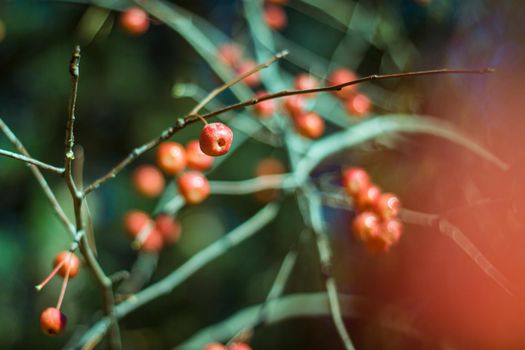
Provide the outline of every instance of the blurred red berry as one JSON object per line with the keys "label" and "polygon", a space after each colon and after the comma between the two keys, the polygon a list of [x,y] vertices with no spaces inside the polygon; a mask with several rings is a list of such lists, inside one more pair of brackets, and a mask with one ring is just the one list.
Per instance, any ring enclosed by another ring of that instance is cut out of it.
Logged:
{"label": "blurred red berry", "polygon": [[[270,99],[268,100],[261,101],[253,105],[254,111],[254,113],[258,116],[262,118],[266,118],[270,117],[275,113],[276,109],[276,103],[274,99]],[[267,93],[266,91],[260,91],[256,93],[256,97],[259,98],[268,94]]]}
{"label": "blurred red berry", "polygon": [[167,141],[160,144],[157,150],[156,158],[158,167],[162,170],[169,175],[175,175],[183,170],[186,166],[187,162],[186,151],[183,146],[178,143],[170,141]]}
{"label": "blurred red berry", "polygon": [[41,328],[45,334],[53,336],[61,333],[65,329],[67,322],[67,318],[59,309],[52,307],[46,309],[41,313],[40,318],[40,322]]}
{"label": "blurred red berry", "polygon": [[141,245],[140,244],[139,250],[146,252],[152,252],[150,253],[158,252],[163,248],[164,240],[163,242],[163,237],[156,228],[152,228],[150,232],[148,232],[148,233]]}
{"label": "blurred red berry", "polygon": [[226,43],[221,45],[218,49],[217,55],[219,60],[224,64],[231,67],[236,67],[242,58],[241,50],[237,44],[233,43]]}
{"label": "blurred red berry", "polygon": [[361,190],[370,186],[370,179],[368,173],[364,169],[357,167],[351,167],[343,170],[342,177],[342,183],[344,188],[346,192],[349,196],[354,198]]}
{"label": "blurred red berry", "polygon": [[135,169],[133,176],[133,183],[136,190],[141,194],[147,197],[152,198],[157,197],[163,190],[165,185],[165,181],[163,176],[161,172],[155,167],[150,165],[142,165]]}
{"label": "blurred red berry", "polygon": [[397,219],[386,219],[381,226],[381,230],[382,234],[390,243],[390,244],[394,244],[398,242],[400,239],[402,234],[403,228],[403,226],[401,222]]}
{"label": "blurred red berry", "polygon": [[[344,68],[340,68],[335,70],[329,75],[328,79],[328,85],[332,86],[341,84],[356,80],[358,77],[354,72],[348,69]],[[339,90],[333,92],[336,96],[344,100],[346,100],[352,96],[355,92],[357,88],[356,85],[350,85]]]}
{"label": "blurred red berry", "polygon": [[210,186],[208,181],[205,176],[201,173],[196,171],[189,171],[180,176],[177,182],[178,188],[181,194],[184,198],[188,204],[197,204],[201,202],[206,199],[209,195],[210,191]]}
{"label": "blurred red berry", "polygon": [[378,216],[374,213],[369,211],[364,211],[355,217],[352,224],[353,232],[356,237],[362,241],[366,241],[369,237],[378,235],[380,230],[380,220]]}
{"label": "blurred red berry", "polygon": [[359,93],[349,97],[345,104],[346,109],[348,113],[354,116],[361,117],[366,116],[370,112],[371,108],[371,101],[365,94]]}
{"label": "blurred red berry", "polygon": [[287,20],[287,15],[283,8],[279,6],[270,5],[266,5],[263,10],[264,12],[263,17],[268,27],[274,30],[279,31],[285,28],[287,24],[288,18]]}
{"label": "blurred red berry", "polygon": [[307,112],[299,115],[294,118],[294,122],[295,128],[299,134],[307,138],[312,139],[316,139],[322,136],[324,132],[325,126],[324,120],[317,114],[313,112]]}
{"label": "blurred red berry", "polygon": [[[257,66],[256,62],[252,60],[246,60],[244,61],[239,63],[236,70],[239,75],[240,75],[244,74],[253,69]],[[243,79],[243,82],[247,84],[247,85],[251,87],[255,87],[260,84],[260,73],[258,72],[254,72],[256,73],[251,74]]]}
{"label": "blurred red berry", "polygon": [[56,267],[61,264],[62,265],[58,272],[62,277],[66,276],[69,269],[69,278],[73,278],[77,275],[79,271],[80,263],[79,258],[75,254],[68,251],[63,251],[56,255],[52,266]]}
{"label": "blurred red berry", "polygon": [[[282,162],[280,160],[273,158],[267,158],[261,160],[257,165],[255,171],[255,175],[258,176],[275,175],[285,173],[286,169]],[[254,193],[257,200],[264,203],[269,202],[276,199],[280,192],[278,189],[268,189]]]}
{"label": "blurred red berry", "polygon": [[180,237],[181,233],[181,227],[179,222],[175,218],[170,215],[166,214],[159,214],[155,219],[155,227],[162,237],[165,243],[174,243],[178,241]]}
{"label": "blurred red berry", "polygon": [[213,165],[214,159],[213,157],[206,154],[202,151],[198,140],[192,140],[187,143],[186,150],[187,166],[195,170],[204,171],[209,169]]}
{"label": "blurred red berry", "polygon": [[206,345],[203,349],[204,350],[227,350],[227,347],[220,343],[214,342],[215,343],[210,343]]}
{"label": "blurred red berry", "polygon": [[376,202],[375,207],[376,212],[384,219],[388,219],[397,217],[401,208],[401,203],[399,199],[395,194],[391,193],[383,193]]}
{"label": "blurred red berry", "polygon": [[300,95],[290,95],[292,96],[288,96],[283,99],[283,107],[286,112],[290,117],[294,118],[299,115],[304,113],[304,110],[306,102],[304,97]]}
{"label": "blurred red berry", "polygon": [[[298,75],[297,75],[294,81],[294,85],[295,89],[300,90],[304,90],[311,89],[319,87],[319,83],[317,79],[311,75],[306,73],[302,73]],[[302,94],[303,97],[308,98],[314,97],[317,93],[308,93],[306,94]]]}
{"label": "blurred red berry", "polygon": [[377,186],[373,184],[369,186],[361,189],[357,194],[354,199],[354,203],[359,210],[371,209],[375,208],[378,201],[382,193],[381,189]]}
{"label": "blurred red berry", "polygon": [[252,349],[248,344],[241,342],[234,342],[228,346],[228,350],[252,350]]}
{"label": "blurred red berry", "polygon": [[211,123],[205,125],[202,130],[200,135],[199,142],[201,150],[206,154],[210,156],[220,156],[226,154],[230,148],[232,143],[233,137],[233,132],[229,127],[222,123]]}
{"label": "blurred red berry", "polygon": [[132,7],[122,13],[120,19],[120,23],[123,29],[128,33],[132,35],[140,35],[146,32],[149,26],[149,19],[147,13],[143,10],[137,7]]}
{"label": "blurred red berry", "polygon": [[147,225],[151,222],[149,215],[141,211],[137,210],[128,211],[124,217],[124,228],[125,230],[131,238],[135,238],[141,231]]}

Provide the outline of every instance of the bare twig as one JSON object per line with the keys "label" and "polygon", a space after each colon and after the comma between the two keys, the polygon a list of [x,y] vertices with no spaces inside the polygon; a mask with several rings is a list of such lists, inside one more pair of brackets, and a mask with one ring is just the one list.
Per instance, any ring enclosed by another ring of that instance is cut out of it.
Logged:
{"label": "bare twig", "polygon": [[59,174],[63,174],[64,173],[64,169],[62,168],[56,167],[40,161],[36,159],[16,153],[1,149],[0,150],[0,156],[5,156],[14,159],[20,160],[24,162],[38,167],[44,170],[55,172]]}
{"label": "bare twig", "polygon": [[[115,307],[113,314],[118,320],[142,306],[159,297],[167,294],[194,274],[207,264],[227,252],[238,244],[251,237],[263,227],[274,219],[278,212],[279,206],[278,204],[273,203],[266,206],[249,219],[226,235],[194,255],[184,264],[163,279],[153,284]],[[100,339],[102,335],[106,332],[111,319],[106,316],[90,328],[82,337],[77,345],[72,347],[74,349],[82,348],[84,344],[92,343],[94,339]]]}
{"label": "bare twig", "polygon": [[[38,167],[34,165],[28,165],[40,186],[43,190],[55,213],[58,218],[63,224],[74,240],[75,237],[75,229],[73,224],[72,224],[59,203],[46,180]],[[0,117],[0,129],[6,136],[12,145],[23,155],[30,158],[30,155],[24,146],[12,131]]]}
{"label": "bare twig", "polygon": [[266,95],[249,100],[230,105],[218,110],[202,115],[203,118],[207,118],[219,115],[227,112],[233,110],[256,104],[263,101],[294,95],[321,92],[338,91],[345,87],[362,83],[364,82],[384,80],[398,78],[408,78],[420,76],[451,74],[482,74],[493,73],[495,70],[491,68],[486,68],[477,70],[463,69],[445,69],[430,70],[401,73],[382,75],[372,75],[337,85],[303,90],[288,90]]}
{"label": "bare twig", "polygon": [[195,115],[199,113],[201,109],[207,105],[210,101],[222,92],[241,81],[247,77],[263,69],[268,67],[275,62],[275,61],[288,55],[288,51],[285,50],[278,53],[265,62],[257,65],[248,71],[240,75],[232,80],[227,82],[221,86],[215,89],[211,92],[198,104],[192,109],[189,115]]}
{"label": "bare twig", "polygon": [[[71,80],[71,92],[68,113],[68,119],[66,128],[64,165],[65,170],[64,177],[72,198],[75,216],[76,232],[76,240],[79,240],[79,249],[85,259],[86,264],[91,271],[103,294],[103,309],[106,316],[110,319],[109,336],[109,345],[111,349],[121,349],[121,344],[117,319],[113,315],[113,309],[115,304],[111,279],[106,275],[95,257],[85,234],[85,226],[82,213],[84,198],[81,190],[82,184],[80,183],[76,184],[73,174],[73,161],[75,158],[74,149],[75,145],[74,138],[74,133],[75,111],[78,88],[80,55],[80,47],[77,45],[73,51],[69,69]],[[76,176],[80,182],[82,178],[83,156],[78,159],[76,166]]]}

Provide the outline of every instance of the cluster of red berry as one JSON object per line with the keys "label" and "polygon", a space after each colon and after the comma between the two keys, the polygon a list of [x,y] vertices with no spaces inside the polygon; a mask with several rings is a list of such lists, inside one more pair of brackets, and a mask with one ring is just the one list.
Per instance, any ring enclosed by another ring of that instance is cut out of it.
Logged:
{"label": "cluster of red berry", "polygon": [[57,254],[53,262],[54,269],[50,273],[43,282],[36,286],[36,290],[40,291],[57,273],[64,278],[59,298],[56,307],[50,307],[45,309],[40,316],[40,322],[41,328],[46,335],[58,335],[65,329],[67,321],[66,317],[60,310],[67,285],[70,278],[74,278],[79,273],[80,262],[77,256],[73,253],[69,251],[63,251]]}
{"label": "cluster of red berry", "polygon": [[265,0],[264,10],[263,17],[265,22],[269,28],[279,31],[285,28],[288,22],[287,14],[282,7],[288,3],[288,0]]}
{"label": "cluster of red berry", "polygon": [[205,350],[252,350],[252,348],[247,344],[243,342],[234,342],[228,345],[227,346],[217,342],[212,343],[208,344],[202,349]]}
{"label": "cluster of red berry", "polygon": [[[241,75],[253,69],[257,64],[253,59],[244,57],[243,50],[236,44],[232,42],[223,44],[218,48],[217,57],[223,64],[228,66],[232,68],[237,74]],[[251,87],[257,87],[260,83],[260,75],[257,71],[256,73],[250,75],[243,79],[244,83]]]}
{"label": "cluster of red berry", "polygon": [[[367,95],[358,91],[357,89],[357,85],[350,85],[334,92],[334,95],[342,101],[348,114],[357,117],[364,117],[371,111],[371,102]],[[340,68],[335,70],[329,75],[328,80],[330,86],[334,86],[352,81],[357,80],[358,76],[352,71],[346,68]]]}
{"label": "cluster of red berry", "polygon": [[375,254],[387,252],[391,246],[398,242],[402,233],[402,225],[398,217],[399,212],[401,208],[401,203],[399,199],[395,194],[389,193],[382,193],[381,189],[376,185],[372,183],[368,174],[364,169],[356,167],[352,167],[343,170],[342,177],[343,186],[347,194],[352,198],[357,214],[353,221],[353,232],[356,237],[363,242],[369,251]]}
{"label": "cluster of red berry", "polygon": [[[165,180],[161,170],[167,175],[177,177],[178,190],[188,204],[198,204],[207,198],[210,192],[210,185],[202,171],[208,170],[213,164],[214,156],[224,155],[229,151],[233,138],[233,134],[230,128],[222,123],[208,123],[203,127],[199,140],[191,140],[185,147],[178,143],[171,141],[165,141],[158,146],[156,157],[157,167],[152,165],[143,165],[135,169],[133,176],[134,187],[139,193],[151,198],[158,197],[165,187]],[[144,212],[137,210],[132,210],[125,215],[124,222],[125,230],[133,240],[133,245],[139,249],[151,252],[159,251],[166,244],[171,244],[177,241],[180,235],[180,223],[167,214],[161,214],[153,220]],[[192,170],[185,171],[186,167]]]}

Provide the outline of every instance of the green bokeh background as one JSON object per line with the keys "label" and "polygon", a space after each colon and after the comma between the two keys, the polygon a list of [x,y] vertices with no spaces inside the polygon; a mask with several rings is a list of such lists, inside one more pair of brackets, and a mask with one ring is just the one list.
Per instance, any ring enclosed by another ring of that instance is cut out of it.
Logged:
{"label": "green bokeh background", "polygon": [[[398,193],[407,207],[437,213],[468,202],[469,187],[481,197],[512,198],[478,212],[463,213],[456,218],[460,223],[480,223],[466,233],[521,290],[525,284],[517,266],[524,266],[521,197],[523,127],[518,108],[498,114],[506,106],[520,106],[519,94],[503,92],[506,85],[522,76],[523,31],[520,27],[524,6],[515,1],[488,1],[465,2],[458,0],[411,1],[291,0],[285,9],[290,23],[275,39],[278,48],[289,48],[291,57],[278,64],[291,75],[306,70],[322,78],[335,66],[348,66],[362,75],[444,67],[475,68],[495,65],[502,73],[496,77],[434,77],[427,79],[386,81],[361,87],[372,96],[378,114],[399,112],[429,114],[455,122],[511,164],[511,171],[505,176],[455,147],[427,137],[398,137],[367,144],[329,160],[317,173],[338,173],[343,164],[361,164],[383,188]],[[5,26],[5,37],[0,42],[0,114],[35,158],[61,165],[69,89],[68,62],[72,48],[78,41],[83,45],[77,115],[77,141],[86,149],[85,180],[96,179],[137,145],[149,140],[195,105],[192,98],[175,98],[171,92],[176,83],[192,83],[208,91],[221,84],[219,79],[185,39],[157,20],[143,37],[128,36],[118,25],[118,12],[111,12],[101,31],[89,41],[92,22],[80,22],[89,7],[84,4],[48,1],[13,1],[0,3],[0,19]],[[524,348],[525,340],[510,324],[517,325],[523,318],[517,302],[506,295],[448,239],[417,227],[407,227],[406,240],[385,257],[370,257],[348,231],[353,213],[328,208],[325,213],[334,247],[334,268],[342,293],[366,295],[385,304],[395,304],[414,316],[414,322],[425,337],[416,340],[387,329],[368,319],[348,320],[347,326],[358,349],[407,349],[411,348],[492,349],[500,336],[503,348]],[[70,322],[64,335],[53,338],[45,337],[38,326],[39,311],[56,303],[61,283],[56,279],[38,295],[32,287],[47,275],[54,255],[69,246],[69,237],[60,225],[27,167],[17,161],[1,158],[0,170],[0,349],[55,349],[63,346],[100,316],[100,293],[87,270],[70,283],[63,308]],[[279,217],[259,234],[217,259],[174,291],[126,317],[121,323],[124,349],[171,349],[205,326],[218,322],[240,309],[264,301],[285,253],[295,244],[303,223],[293,198],[284,199]],[[100,263],[108,274],[131,268],[136,257],[120,225],[125,211],[135,207],[152,213],[157,202],[139,197],[131,187],[131,168],[155,161],[151,151],[89,198],[95,226]],[[182,209],[183,238],[176,246],[163,250],[153,281],[161,279],[201,249],[254,214],[262,205],[250,196],[214,196],[198,207]],[[342,349],[329,317],[290,321],[257,330],[252,343],[255,349]],[[241,44],[252,57],[253,46],[240,1],[185,1],[175,2],[213,24]],[[258,160],[272,155],[286,162],[286,152],[251,139],[211,175],[211,179],[238,180],[253,177]],[[323,286],[314,245],[305,244],[285,293],[322,291]],[[46,176],[66,208],[70,197],[59,178]],[[183,143],[198,136],[200,125],[195,124],[176,134],[174,140]],[[236,102],[231,92],[220,96],[222,104]],[[482,215],[492,216],[496,224],[480,224]],[[0,138],[0,148],[11,149],[4,136]],[[495,336],[472,336],[493,329]],[[485,320],[479,324],[457,314]],[[348,12],[355,5],[360,11]]]}

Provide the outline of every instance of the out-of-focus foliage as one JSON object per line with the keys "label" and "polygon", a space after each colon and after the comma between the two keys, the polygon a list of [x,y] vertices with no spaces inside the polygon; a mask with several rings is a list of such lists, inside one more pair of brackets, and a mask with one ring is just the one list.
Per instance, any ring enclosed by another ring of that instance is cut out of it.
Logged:
{"label": "out-of-focus foliage", "polygon": [[[291,86],[292,75],[306,70],[322,79],[335,67],[346,66],[363,75],[442,67],[475,68],[494,66],[499,70],[496,75],[469,77],[458,76],[385,81],[361,86],[375,104],[375,113],[412,113],[433,115],[457,124],[512,165],[506,173],[450,144],[427,137],[386,138],[359,146],[321,165],[325,173],[338,173],[341,165],[356,164],[366,167],[380,186],[400,195],[406,207],[422,211],[446,213],[515,285],[520,300],[525,287],[522,270],[524,237],[523,134],[521,83],[524,74],[523,25],[524,5],[513,1],[407,0],[290,0],[286,8],[288,26],[273,36],[276,49],[290,49],[290,55],[280,65],[290,75],[283,78]],[[0,3],[0,116],[10,125],[34,157],[59,165],[62,160],[64,131],[69,93],[68,59],[73,45],[80,42],[83,51],[77,117],[77,140],[86,150],[85,179],[94,180],[139,144],[151,138],[194,106],[193,98],[174,98],[172,91],[182,83],[196,85],[205,92],[222,83],[189,43],[163,23],[155,22],[142,37],[129,37],[118,25],[118,12],[80,3],[12,1]],[[403,242],[385,257],[370,257],[349,233],[351,212],[326,208],[324,215],[330,227],[334,250],[334,272],[342,293],[368,296],[382,305],[395,305],[406,311],[423,336],[415,338],[383,326],[382,314],[347,320],[346,325],[358,349],[458,348],[465,349],[524,348],[523,309],[483,274],[461,250],[435,231],[407,225]],[[0,161],[0,349],[55,349],[93,322],[100,303],[99,291],[86,270],[70,284],[64,305],[70,324],[65,334],[55,338],[45,337],[38,327],[38,313],[55,302],[60,285],[57,281],[38,295],[33,288],[49,271],[54,254],[68,247],[68,239],[26,166],[3,157]],[[267,295],[283,256],[297,241],[301,220],[294,200],[285,200],[280,216],[261,233],[203,269],[175,291],[128,316],[121,322],[125,349],[162,349],[176,346],[202,328],[221,321],[245,307],[261,303]],[[248,218],[261,206],[254,198],[215,196],[200,206],[182,210],[183,237],[177,245],[162,252],[153,280],[162,278],[203,247]],[[136,256],[122,231],[121,218],[131,207],[153,212],[156,203],[139,197],[131,188],[130,169],[89,197],[94,218],[100,263],[109,274],[131,267]],[[329,318],[292,320],[257,330],[253,340],[254,349],[338,349],[342,347]],[[176,1],[179,6],[198,15],[241,44],[251,56],[256,56],[241,1]],[[282,150],[250,140],[212,174],[212,179],[239,180],[253,177],[257,161],[270,155],[285,160]],[[315,251],[306,243],[285,293],[318,292],[323,288]],[[327,96],[321,96],[315,106],[327,120],[339,121],[343,126],[352,124]],[[177,134],[174,139],[182,143],[196,137],[200,126],[194,125]],[[63,203],[67,203],[69,194],[52,174],[49,181]],[[237,101],[232,93],[224,93],[217,103],[225,104]],[[155,160],[150,151],[133,166]],[[0,137],[0,147],[11,149],[4,137]],[[207,38],[216,44],[224,38],[211,35]]]}

